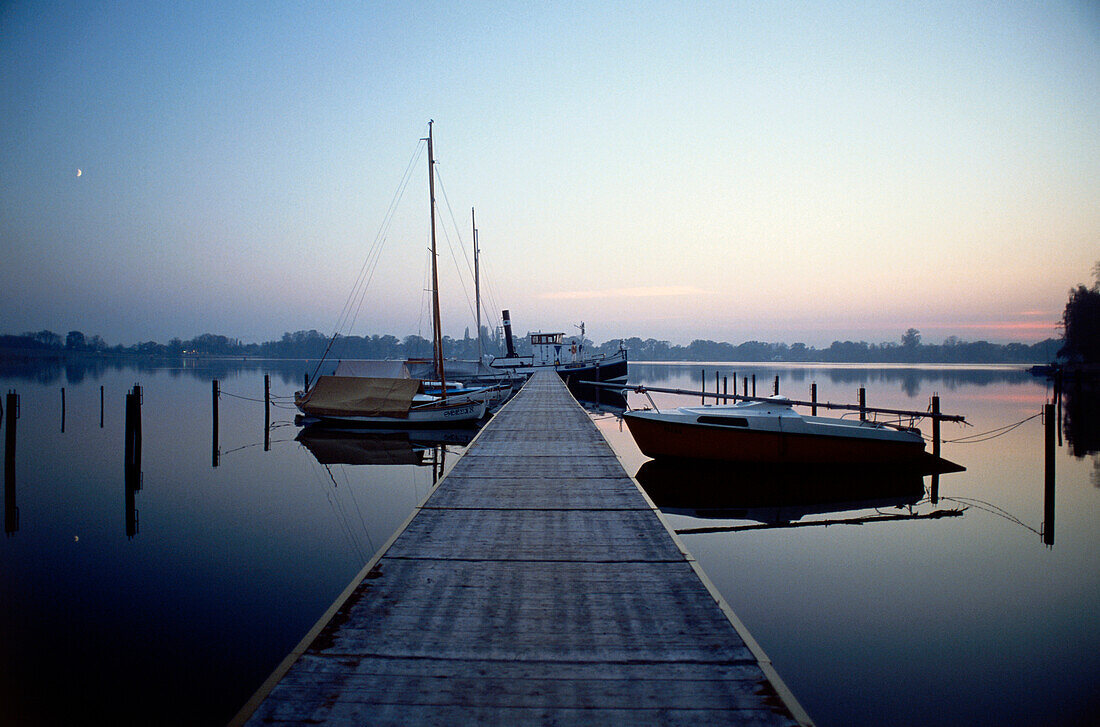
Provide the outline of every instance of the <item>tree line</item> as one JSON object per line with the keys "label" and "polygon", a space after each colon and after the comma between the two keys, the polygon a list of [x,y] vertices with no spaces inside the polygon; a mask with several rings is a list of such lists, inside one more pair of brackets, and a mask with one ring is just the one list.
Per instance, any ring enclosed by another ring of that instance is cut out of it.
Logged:
{"label": "tree line", "polygon": [[[1070,313],[1067,305],[1066,339],[1049,338],[1034,344],[1015,343],[1001,344],[984,341],[969,342],[951,336],[939,344],[923,344],[919,330],[911,328],[897,342],[833,341],[829,347],[819,348],[801,343],[746,341],[738,345],[698,338],[687,345],[673,344],[666,340],[634,338],[609,340],[597,346],[586,338],[586,350],[607,354],[615,353],[622,342],[633,361],[719,361],[879,363],[1039,363],[1051,361],[1060,350],[1085,357],[1096,346],[1100,336],[1088,334],[1079,319],[1097,321],[1096,313]],[[247,344],[240,339],[207,333],[185,340],[175,337],[166,344],[149,341],[128,346],[107,344],[99,335],[88,336],[75,330],[62,335],[45,330],[14,335],[0,335],[0,349],[51,354],[121,355],[172,358],[204,356],[317,359],[332,345],[328,356],[338,359],[382,359],[431,358],[433,342],[420,336],[368,335],[330,337],[312,329],[285,333],[278,340]],[[477,339],[467,329],[463,338],[443,337],[444,353],[447,357],[470,360],[477,359]],[[482,327],[482,351],[488,356],[503,356],[504,344],[499,334]],[[1071,294],[1071,304],[1082,308],[1100,301],[1100,289],[1082,289]],[[528,336],[516,336],[515,347],[519,354],[531,353]]]}

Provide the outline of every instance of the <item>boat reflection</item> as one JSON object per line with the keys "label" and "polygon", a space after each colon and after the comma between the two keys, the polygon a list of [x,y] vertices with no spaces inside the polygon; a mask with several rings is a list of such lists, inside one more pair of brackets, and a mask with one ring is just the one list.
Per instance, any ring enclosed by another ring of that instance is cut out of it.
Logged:
{"label": "boat reflection", "polygon": [[[879,511],[872,519],[909,519],[915,517],[939,517],[962,512],[954,510],[938,510],[917,515],[909,509],[925,499],[924,476],[928,471],[918,467],[885,466],[729,465],[718,465],[714,463],[652,460],[643,463],[635,478],[662,512],[708,519],[750,520],[776,527],[791,526],[807,516],[864,510]],[[898,508],[905,510],[902,515],[888,515],[880,511]],[[720,530],[756,529],[761,526],[729,527]],[[806,524],[830,524],[848,521],[824,520]],[[677,532],[700,532],[714,529],[692,529]]]}
{"label": "boat reflection", "polygon": [[317,426],[307,426],[298,433],[296,440],[305,446],[322,465],[342,464],[357,465],[404,465],[427,466],[436,464],[435,455],[450,446],[457,447],[468,445],[476,434],[476,429],[430,430],[351,430]]}

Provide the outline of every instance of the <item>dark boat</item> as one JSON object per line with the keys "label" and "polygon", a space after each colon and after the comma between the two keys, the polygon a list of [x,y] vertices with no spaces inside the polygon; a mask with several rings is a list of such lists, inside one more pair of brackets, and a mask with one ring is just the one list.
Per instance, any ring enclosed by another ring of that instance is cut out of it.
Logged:
{"label": "dark boat", "polygon": [[797,413],[787,397],[776,396],[766,399],[727,405],[709,405],[664,411],[648,410],[626,412],[623,417],[642,453],[653,458],[701,459],[734,462],[867,463],[921,462],[931,458],[925,451],[925,441],[918,429],[894,426],[872,421],[809,416]]}

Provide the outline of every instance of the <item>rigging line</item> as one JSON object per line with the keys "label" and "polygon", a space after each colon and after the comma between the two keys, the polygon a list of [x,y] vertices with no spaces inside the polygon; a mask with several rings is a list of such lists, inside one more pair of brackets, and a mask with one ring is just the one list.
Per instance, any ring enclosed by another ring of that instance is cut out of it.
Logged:
{"label": "rigging line", "polygon": [[1018,518],[1002,508],[992,503],[975,498],[959,497],[941,497],[940,500],[947,500],[974,507],[981,510],[1002,518],[1020,526],[1039,535],[1043,535],[1040,531],[1028,525]]}
{"label": "rigging line", "polygon": [[[385,235],[393,221],[394,213],[411,178],[413,169],[422,152],[423,140],[417,142],[417,144],[411,159],[396,190],[377,233],[370,247],[350,293],[339,316],[332,336],[314,372],[314,379],[345,324],[354,301],[358,296],[359,304],[356,308],[356,316],[371,280],[386,239]],[[367,271],[373,256],[374,263],[367,278]]]}
{"label": "rigging line", "polygon": [[[445,190],[444,184],[438,167],[436,173],[436,179],[439,183],[441,193],[451,218],[452,224],[455,230],[470,277],[472,278],[474,273],[472,264],[466,252],[466,248],[458,225]],[[459,267],[456,260],[456,268]]]}
{"label": "rigging line", "polygon": [[[472,279],[473,271],[470,261],[466,254],[465,245],[444,187],[442,179],[437,168],[436,178],[439,183],[441,193],[451,218],[452,223],[467,267],[467,271]],[[454,251],[454,247],[447,232],[445,225],[440,225],[451,254],[466,301],[472,317],[476,320],[476,315],[461,269]]]}
{"label": "rigging line", "polygon": [[358,515],[372,555],[376,549],[368,527],[356,497],[355,492],[347,475],[346,468],[343,473],[347,490],[350,494],[352,500]]}
{"label": "rigging line", "polygon": [[347,520],[347,516],[338,497],[332,499],[332,492],[339,492],[338,485],[332,473],[330,465],[323,465],[323,466],[335,488],[331,491],[326,488],[326,495],[334,509],[347,536],[353,547],[358,554],[361,560],[365,560],[361,545],[355,536]]}
{"label": "rigging line", "polygon": [[[426,145],[423,140],[418,144],[417,149],[406,170],[399,193],[391,204],[391,209],[387,212],[388,218],[384,233],[388,233],[392,225],[396,209],[404,195],[412,178],[412,171],[419,162],[423,149]],[[381,257],[381,251],[387,238],[383,237],[382,244],[378,246],[378,253],[375,258],[368,277],[360,295],[358,304],[351,322],[348,327],[349,333],[356,323],[370,285],[377,270]]]}
{"label": "rigging line", "polygon": [[[353,293],[345,307],[344,317],[341,321],[341,328],[346,321],[346,316],[350,311],[350,303],[360,286],[364,287],[361,293],[365,293],[365,288],[369,286],[370,278],[377,267],[378,260],[387,238],[388,232],[392,225],[396,211],[412,178],[414,169],[422,153],[424,146],[423,141],[418,141],[413,154],[405,170],[373,241],[368,255],[360,271]],[[360,302],[364,295],[359,294]],[[369,277],[366,275],[369,268]]]}
{"label": "rigging line", "polygon": [[442,231],[453,261],[459,274],[458,278],[462,288],[471,316],[476,319],[476,314],[463,278],[454,252],[454,248],[448,235],[445,226],[440,225]]}
{"label": "rigging line", "polygon": [[427,299],[430,288],[431,252],[429,247],[427,252],[426,261],[424,269],[418,320],[416,350],[412,352],[406,351],[406,358],[410,358],[419,357],[419,350],[420,342],[424,340],[422,335],[425,312],[427,305]]}

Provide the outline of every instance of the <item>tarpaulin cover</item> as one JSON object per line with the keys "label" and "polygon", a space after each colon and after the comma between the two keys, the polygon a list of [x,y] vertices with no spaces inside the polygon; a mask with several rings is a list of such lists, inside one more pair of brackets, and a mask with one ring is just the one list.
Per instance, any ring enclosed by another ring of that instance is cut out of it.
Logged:
{"label": "tarpaulin cover", "polygon": [[340,376],[320,376],[306,395],[296,402],[304,413],[315,416],[380,416],[406,418],[414,397],[420,386],[420,380],[396,378]]}

